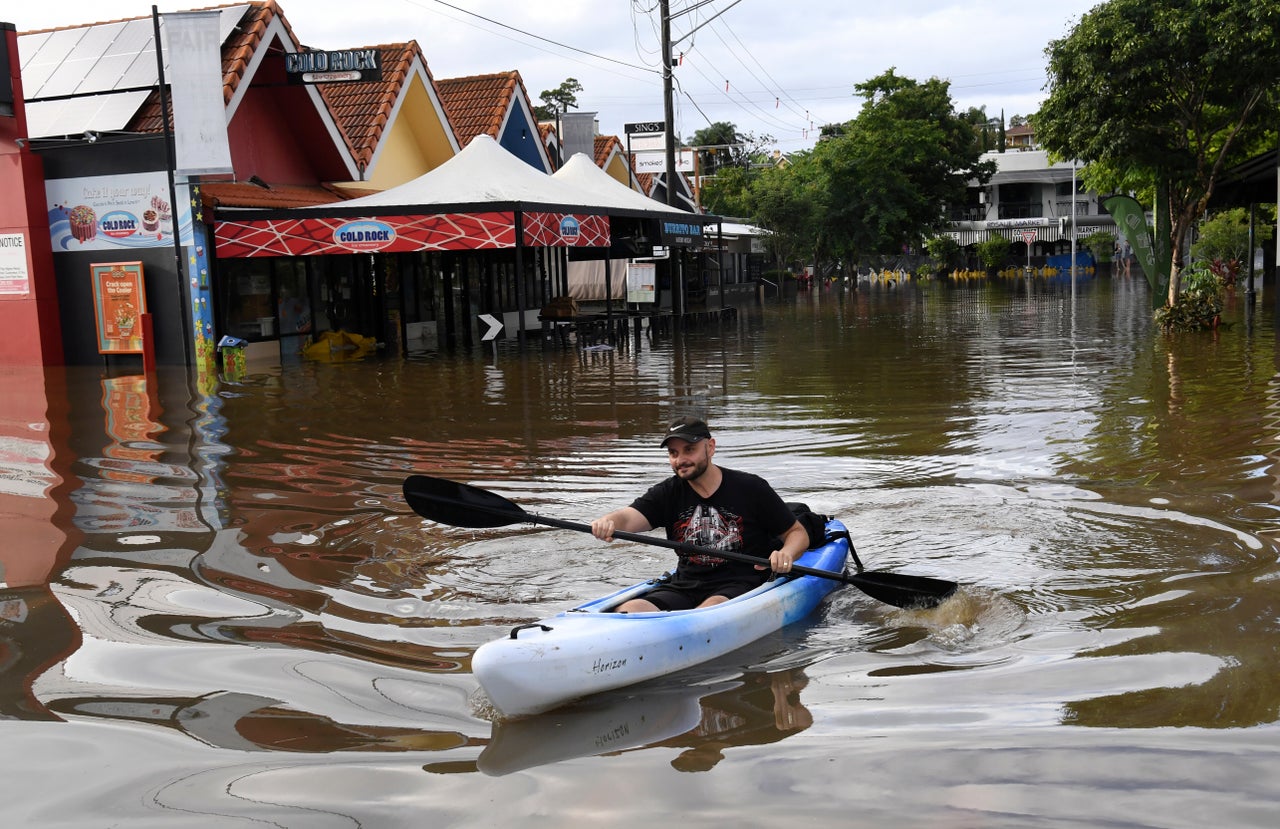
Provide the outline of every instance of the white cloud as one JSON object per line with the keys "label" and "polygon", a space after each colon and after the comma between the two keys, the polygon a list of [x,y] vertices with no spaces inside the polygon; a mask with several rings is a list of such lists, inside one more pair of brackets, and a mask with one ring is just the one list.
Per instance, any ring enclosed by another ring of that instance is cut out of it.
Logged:
{"label": "white cloud", "polygon": [[[729,9],[676,47],[686,52],[685,64],[675,69],[678,130],[686,136],[714,121],[731,121],[742,131],[773,135],[785,151],[811,146],[821,124],[855,117],[861,102],[852,87],[894,66],[900,75],[921,79],[935,76],[949,80],[958,109],[984,105],[988,113],[1029,114],[1043,99],[1045,48],[1097,1],[1067,0],[1032,10],[992,0],[900,0],[881,4],[854,0],[795,0],[787,4],[721,0],[695,14],[680,14],[693,0],[672,0],[673,32],[678,39],[717,9]],[[280,5],[298,38],[314,48],[336,48],[418,40],[436,77],[451,77],[519,69],[536,104],[539,93],[572,76],[582,82],[581,109],[598,113],[602,132],[620,134],[624,122],[662,118],[662,86],[657,67],[656,0],[600,3],[593,0],[562,0],[554,4],[516,4],[501,0],[364,0],[356,4],[334,0],[287,0]],[[64,0],[39,4],[2,0],[0,18],[15,24],[19,31],[100,21],[104,17],[100,1]],[[151,4],[124,0],[111,5],[111,18],[150,15]],[[579,50],[560,47],[456,10],[450,5]],[[162,12],[207,4],[161,6]]]}

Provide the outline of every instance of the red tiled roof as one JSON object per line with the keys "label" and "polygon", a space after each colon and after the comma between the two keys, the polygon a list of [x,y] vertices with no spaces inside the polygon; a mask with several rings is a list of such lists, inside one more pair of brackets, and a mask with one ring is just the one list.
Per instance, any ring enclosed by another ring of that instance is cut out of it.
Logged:
{"label": "red tiled roof", "polygon": [[[224,103],[229,103],[244,78],[246,70],[261,42],[267,28],[274,19],[278,18],[293,43],[297,44],[298,40],[275,0],[252,0],[239,24],[224,42],[222,51]],[[159,94],[158,90],[151,94],[126,127],[128,131],[150,133],[163,131]],[[236,3],[208,7],[204,10],[229,8],[245,4]]]}
{"label": "red tiled roof", "polygon": [[[276,0],[253,0],[247,3],[238,3],[209,7],[215,9],[246,7],[243,16],[222,45],[223,91],[224,103],[230,102],[246,79],[246,72],[258,51],[265,48],[277,53],[285,51],[279,41],[263,46],[269,28],[277,19],[284,32],[284,37],[294,48],[299,48],[299,42]],[[130,131],[146,133],[161,132],[163,127],[159,89],[151,93],[126,127]],[[271,207],[298,206],[275,201],[278,197],[262,197],[262,189],[249,185],[248,193],[257,193],[259,197],[252,206]],[[340,125],[339,131],[348,150],[355,157],[355,148],[349,135]],[[297,204],[323,203],[315,198],[303,196],[309,200]],[[169,119],[172,126],[172,104],[170,100]]]}
{"label": "red tiled roof", "polygon": [[272,185],[264,186],[247,182],[209,182],[201,185],[202,202],[208,207],[273,208],[290,208],[332,203],[342,201],[348,197],[336,188],[320,185]]}
{"label": "red tiled roof", "polygon": [[465,146],[476,136],[482,134],[498,139],[513,96],[520,94],[528,100],[520,75],[516,70],[498,73],[441,80],[435,83],[443,106],[460,145]]}
{"label": "red tiled roof", "polygon": [[548,122],[539,122],[538,127],[540,138],[546,150],[553,171],[559,167],[559,153],[560,141],[554,123]]}
{"label": "red tiled roof", "polygon": [[336,184],[329,184],[325,186],[336,194],[342,199],[352,199],[375,194],[383,191],[368,188]]}
{"label": "red tiled roof", "polygon": [[389,122],[396,102],[400,97],[404,83],[408,80],[415,60],[419,61],[427,77],[427,83],[439,87],[432,77],[422,51],[415,40],[402,44],[387,44],[374,47],[381,53],[382,79],[377,81],[337,84],[323,84],[318,87],[322,98],[326,103],[344,135],[361,170],[367,169]]}
{"label": "red tiled roof", "polygon": [[616,136],[596,135],[594,138],[593,153],[596,166],[603,168],[610,158],[614,150],[620,153],[624,153],[624,148],[621,142]]}

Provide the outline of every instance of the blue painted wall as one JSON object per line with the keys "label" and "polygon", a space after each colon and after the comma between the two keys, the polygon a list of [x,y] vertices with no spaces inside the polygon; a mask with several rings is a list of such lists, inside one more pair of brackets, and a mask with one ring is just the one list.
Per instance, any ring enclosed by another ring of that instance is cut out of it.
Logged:
{"label": "blue painted wall", "polygon": [[498,143],[514,155],[540,171],[548,173],[540,146],[540,140],[537,126],[533,123],[521,107],[516,107],[505,124]]}

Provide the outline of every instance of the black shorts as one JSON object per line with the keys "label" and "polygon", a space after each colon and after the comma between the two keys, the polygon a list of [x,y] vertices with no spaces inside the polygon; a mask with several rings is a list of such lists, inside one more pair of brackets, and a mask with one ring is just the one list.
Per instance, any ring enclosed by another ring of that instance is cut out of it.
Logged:
{"label": "black shorts", "polygon": [[759,579],[741,581],[704,583],[673,580],[659,584],[655,589],[639,597],[652,603],[664,611],[685,610],[695,608],[708,598],[716,595],[731,599],[750,591],[761,585],[768,575],[766,570]]}

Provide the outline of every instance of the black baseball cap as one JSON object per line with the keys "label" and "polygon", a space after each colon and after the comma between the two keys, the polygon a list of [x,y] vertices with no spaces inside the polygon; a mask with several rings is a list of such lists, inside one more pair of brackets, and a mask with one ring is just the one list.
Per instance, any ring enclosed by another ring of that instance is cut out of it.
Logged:
{"label": "black baseball cap", "polygon": [[712,438],[708,425],[701,419],[690,416],[686,416],[674,420],[670,425],[660,446],[665,448],[668,442],[675,437],[691,443],[696,443],[704,439]]}

